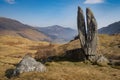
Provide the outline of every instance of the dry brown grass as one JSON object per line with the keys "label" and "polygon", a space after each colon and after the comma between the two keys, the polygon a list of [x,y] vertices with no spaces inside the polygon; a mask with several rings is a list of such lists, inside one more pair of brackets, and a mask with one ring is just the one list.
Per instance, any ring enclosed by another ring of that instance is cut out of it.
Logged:
{"label": "dry brown grass", "polygon": [[25,38],[20,37],[8,36],[0,36],[0,54],[6,56],[11,55],[9,56],[15,55],[19,55],[23,56],[27,53],[33,53],[33,54],[38,50],[36,49],[32,49],[32,47],[40,46],[49,45],[49,43],[47,42],[37,42],[29,40]]}
{"label": "dry brown grass", "polygon": [[25,38],[12,36],[0,36],[0,62],[5,63],[13,64],[18,63],[25,54],[30,53],[31,53],[33,57],[37,51],[37,49],[33,49],[34,47],[45,46],[50,44],[47,42],[36,42],[29,40]]}
{"label": "dry brown grass", "polygon": [[[98,66],[96,65],[86,64],[82,62],[74,62],[64,61],[60,61],[58,62],[53,62],[47,63],[45,64],[47,68],[47,72],[43,73],[35,72],[30,72],[21,74],[17,77],[14,77],[10,79],[12,80],[120,80],[120,69],[116,69],[109,66],[103,67]],[[0,36],[0,80],[8,80],[8,79],[5,75],[6,70],[15,68],[14,64],[17,64],[22,58],[25,54],[30,52],[33,56],[34,58],[34,56],[37,51],[37,50],[41,50],[44,48],[50,49],[49,47],[50,43],[44,42],[34,42],[24,38],[18,37],[4,36]],[[99,40],[99,51],[103,53],[106,56],[110,58],[114,56],[116,57],[113,59],[117,59],[120,54],[119,48],[120,42],[120,35],[109,36],[107,35],[100,35]],[[62,45],[55,45],[54,48],[56,52],[56,54],[62,54],[69,50],[80,48],[79,40],[76,40],[69,43]],[[43,52],[44,53],[39,53],[41,54],[45,53]]]}
{"label": "dry brown grass", "polygon": [[[98,53],[102,53],[103,54],[107,57],[111,59],[120,59],[120,34],[118,35],[110,35],[112,36],[108,35],[99,35],[98,40]],[[66,51],[70,50],[74,50],[75,49],[80,48],[80,42],[77,38],[77,40],[75,40],[71,42],[60,46],[56,48],[58,54],[62,54],[63,52],[63,54],[67,52]]]}
{"label": "dry brown grass", "polygon": [[[47,71],[47,72],[42,73],[36,72],[32,72],[24,73],[20,75],[18,77],[14,77],[10,79],[12,80],[120,80],[120,70],[109,67],[100,67],[96,65],[84,64],[86,63],[78,62],[73,62],[63,61],[65,62],[61,61],[63,62],[56,62],[46,63]],[[5,73],[3,73],[7,70],[5,69],[14,69],[14,66],[13,65],[3,64],[4,63],[0,64],[0,67],[2,67],[0,70],[0,80],[7,80],[6,76],[5,78]],[[4,66],[6,67],[3,67]]]}

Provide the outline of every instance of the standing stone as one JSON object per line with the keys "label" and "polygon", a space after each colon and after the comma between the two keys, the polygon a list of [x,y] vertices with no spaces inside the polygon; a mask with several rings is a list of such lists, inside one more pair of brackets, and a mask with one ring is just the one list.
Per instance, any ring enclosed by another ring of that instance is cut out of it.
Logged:
{"label": "standing stone", "polygon": [[92,12],[88,7],[86,10],[86,16],[87,20],[86,18],[87,22],[87,43],[86,41],[87,47],[87,53],[86,53],[88,56],[88,60],[89,58],[92,62],[93,60],[93,59],[97,53],[96,49],[97,51],[97,23],[95,18]]}
{"label": "standing stone", "polygon": [[85,25],[85,21],[82,9],[79,7],[78,6],[78,11],[77,22],[79,37],[81,43],[81,47],[84,51],[84,53],[86,57],[86,59],[94,63],[101,64],[102,66],[102,63],[107,64],[109,62],[105,57],[101,56],[98,54],[97,53],[97,23],[95,18],[92,12],[88,7],[86,10],[86,18],[87,22],[86,20],[87,24],[87,28]]}
{"label": "standing stone", "polygon": [[86,32],[85,19],[84,20],[83,10],[79,7],[78,6],[78,11],[77,22],[78,28],[79,38],[81,42],[81,46],[82,48],[87,47],[85,45],[87,44],[85,44],[87,37]]}

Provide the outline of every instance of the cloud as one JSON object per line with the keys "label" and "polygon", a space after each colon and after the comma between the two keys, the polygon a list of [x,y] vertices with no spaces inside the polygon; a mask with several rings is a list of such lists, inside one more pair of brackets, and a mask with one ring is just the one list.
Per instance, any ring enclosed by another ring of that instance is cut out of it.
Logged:
{"label": "cloud", "polygon": [[7,3],[11,4],[15,4],[15,0],[5,0]]}
{"label": "cloud", "polygon": [[84,4],[94,4],[103,3],[105,1],[103,0],[85,0]]}

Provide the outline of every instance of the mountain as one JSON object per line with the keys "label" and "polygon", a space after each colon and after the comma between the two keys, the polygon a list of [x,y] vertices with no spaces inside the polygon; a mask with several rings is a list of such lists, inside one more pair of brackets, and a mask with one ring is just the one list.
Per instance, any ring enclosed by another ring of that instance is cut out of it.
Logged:
{"label": "mountain", "polygon": [[36,27],[38,30],[44,33],[52,38],[53,42],[57,42],[61,43],[70,41],[72,39],[77,35],[77,31],[73,29],[69,28],[67,28],[57,25],[52,25],[54,26],[42,27]]}
{"label": "mountain", "polygon": [[56,25],[52,26],[44,27],[33,27],[22,23],[16,20],[11,19],[2,17],[0,17],[0,36],[8,35],[13,36],[18,36],[32,40],[37,41],[49,41],[57,43],[62,43],[67,42],[74,38],[74,37],[77,33],[77,31],[73,29],[69,28],[65,28],[61,26]]}
{"label": "mountain", "polygon": [[23,24],[20,22],[12,19],[0,17],[0,35],[6,35],[19,36],[30,39],[30,40],[39,41],[44,41],[42,40],[46,41],[49,41],[51,39],[49,37],[36,29],[28,25]]}
{"label": "mountain", "polygon": [[119,34],[120,32],[120,21],[113,23],[109,25],[106,27],[104,27],[98,30],[99,33],[102,34]]}

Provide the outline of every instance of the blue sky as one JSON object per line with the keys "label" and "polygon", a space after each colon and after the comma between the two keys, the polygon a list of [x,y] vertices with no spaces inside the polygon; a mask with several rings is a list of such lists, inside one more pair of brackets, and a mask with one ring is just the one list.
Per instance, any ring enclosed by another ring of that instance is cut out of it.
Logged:
{"label": "blue sky", "polygon": [[120,0],[0,0],[0,17],[5,17],[15,19],[25,24],[31,25],[33,26],[37,26],[44,27],[54,25],[59,25],[67,27],[75,28],[76,29],[77,24],[76,26],[77,20],[76,22],[77,11],[77,7],[80,6],[84,11],[85,14],[85,8],[88,7],[92,9],[92,11],[93,11],[98,23],[98,26],[99,28],[104,27],[114,22],[119,21],[120,21]]}

